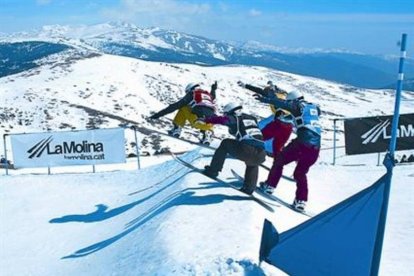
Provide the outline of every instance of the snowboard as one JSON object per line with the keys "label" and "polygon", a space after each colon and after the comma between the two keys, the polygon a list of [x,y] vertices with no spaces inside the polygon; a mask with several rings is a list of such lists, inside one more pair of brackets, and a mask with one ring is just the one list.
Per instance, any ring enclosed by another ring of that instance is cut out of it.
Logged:
{"label": "snowboard", "polygon": [[[294,208],[292,204],[290,204],[279,198],[275,196],[264,192],[258,187],[256,187],[255,192],[265,198],[275,201],[284,206],[296,212],[306,216],[309,217],[313,217],[314,215],[313,213],[306,211],[301,211]],[[245,181],[243,180],[245,179],[232,169],[231,170],[231,171],[235,178],[240,180],[241,181]]]}
{"label": "snowboard", "polygon": [[266,209],[271,212],[274,212],[273,208],[270,206],[271,204],[264,201],[258,198],[254,195],[250,195],[240,191],[241,186],[238,186],[231,183],[225,181],[217,177],[213,177],[205,174],[204,173],[203,169],[198,168],[190,163],[189,163],[172,153],[171,152],[172,157],[178,162],[183,165],[189,168],[195,172],[202,174],[224,185],[228,186],[249,197],[257,203]]}

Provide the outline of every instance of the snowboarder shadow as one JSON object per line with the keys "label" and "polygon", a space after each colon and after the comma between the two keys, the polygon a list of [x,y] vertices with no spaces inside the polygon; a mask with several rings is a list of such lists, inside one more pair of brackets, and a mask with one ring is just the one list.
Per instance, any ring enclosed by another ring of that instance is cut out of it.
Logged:
{"label": "snowboarder shadow", "polygon": [[62,257],[62,259],[67,259],[84,257],[101,250],[116,242],[139,228],[154,218],[171,208],[184,205],[187,206],[191,205],[196,206],[216,204],[220,203],[226,200],[247,201],[251,200],[248,196],[238,195],[213,194],[197,196],[194,190],[199,190],[203,188],[199,187],[197,189],[189,188],[181,190],[169,195],[154,206],[136,218],[126,224],[126,229],[120,233],[107,239],[83,248],[78,250],[72,254]]}
{"label": "snowboarder shadow", "polygon": [[181,175],[173,181],[156,191],[144,198],[135,201],[128,204],[111,209],[107,209],[109,207],[103,204],[99,204],[95,205],[96,211],[86,214],[75,214],[63,216],[59,218],[54,218],[49,221],[51,223],[59,223],[76,222],[91,223],[106,220],[119,215],[148,200],[170,187],[176,183],[182,178],[190,172],[186,172],[185,174]]}

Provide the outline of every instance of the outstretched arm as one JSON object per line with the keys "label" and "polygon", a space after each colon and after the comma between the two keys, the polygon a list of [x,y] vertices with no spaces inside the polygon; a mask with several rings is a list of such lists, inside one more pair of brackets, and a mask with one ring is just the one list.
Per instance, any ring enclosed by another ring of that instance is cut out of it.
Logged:
{"label": "outstretched arm", "polygon": [[157,119],[168,114],[173,112],[178,109],[179,109],[184,106],[189,104],[190,103],[192,99],[192,95],[191,93],[187,93],[182,99],[172,104],[171,104],[167,107],[149,117],[152,119]]}
{"label": "outstretched arm", "polygon": [[295,102],[278,99],[277,97],[268,97],[257,95],[255,96],[256,100],[257,100],[263,103],[266,103],[274,105],[277,108],[285,109],[293,114],[296,114],[299,107],[298,106]]}
{"label": "outstretched arm", "polygon": [[257,94],[259,94],[263,96],[267,96],[267,94],[263,89],[249,84],[245,84],[245,88],[256,93]]}
{"label": "outstretched arm", "polygon": [[215,115],[208,117],[203,120],[205,123],[214,124],[227,125],[230,121],[229,117],[227,116],[218,116]]}

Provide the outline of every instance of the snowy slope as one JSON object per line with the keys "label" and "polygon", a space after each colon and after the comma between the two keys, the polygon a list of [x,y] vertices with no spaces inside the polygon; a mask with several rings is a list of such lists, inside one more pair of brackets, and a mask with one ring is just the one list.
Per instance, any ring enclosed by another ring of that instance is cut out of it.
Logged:
{"label": "snowy slope", "polygon": [[[257,261],[261,229],[264,217],[270,219],[279,230],[284,232],[307,219],[285,208],[274,206],[274,213],[267,211],[234,190],[219,185],[204,176],[192,173],[168,157],[144,157],[142,163],[146,168],[137,173],[135,159],[126,164],[98,166],[96,174],[78,172],[90,172],[91,168],[52,168],[52,176],[45,175],[46,169],[10,170],[11,176],[0,175],[0,237],[1,241],[0,260],[2,275],[168,275],[280,275],[274,268],[264,264],[259,268]],[[264,117],[270,114],[269,108],[253,100],[251,93],[237,86],[236,82],[240,80],[260,86],[270,79],[286,90],[298,89],[304,93],[306,98],[321,105],[323,112],[323,148],[331,147],[332,140],[332,118],[390,114],[394,104],[391,90],[367,90],[263,68],[238,66],[209,67],[151,62],[109,55],[105,55],[67,60],[67,56],[57,55],[54,60],[35,69],[0,79],[0,134],[10,133],[66,130],[93,127],[112,127],[129,120],[136,121],[140,126],[169,128],[169,121],[153,126],[144,119],[152,111],[156,111],[183,96],[183,88],[189,81],[200,81],[206,88],[217,79],[219,84],[218,103],[220,107],[230,101],[243,102],[246,111]],[[331,166],[332,151],[324,149],[318,162],[309,173],[310,191],[309,210],[320,212],[370,185],[385,172],[383,167],[376,167],[376,155],[347,157],[338,152],[338,166]],[[413,217],[413,171],[411,166],[397,166],[394,174],[381,270],[381,275],[412,275],[414,258],[410,249],[414,247],[412,215]],[[283,180],[275,193],[289,202],[293,199],[295,186]],[[230,167],[243,174],[244,165],[238,161],[227,160],[221,178],[231,181]],[[403,92],[402,113],[413,112],[414,93]],[[160,146],[178,150],[195,148],[163,137]],[[142,148],[154,152],[155,137],[145,137],[147,144]],[[200,149],[185,154],[186,160],[192,160],[199,155]],[[209,163],[209,158],[200,158],[192,163],[201,167]],[[225,129],[219,127],[215,132],[220,136],[226,135]],[[293,168],[291,164],[284,172],[291,176]],[[260,171],[260,181],[266,177],[266,171]],[[339,145],[343,145],[343,137],[339,136]],[[207,149],[201,153],[212,154]]]}
{"label": "snowy slope", "polygon": [[[1,238],[0,263],[3,275],[236,275],[283,275],[280,271],[266,264],[258,265],[258,253],[263,220],[267,217],[282,232],[308,219],[283,207],[272,206],[272,213],[231,188],[225,187],[171,160],[164,163],[144,168],[140,171],[133,170],[133,164],[129,164],[120,171],[104,172],[93,174],[70,174],[42,175],[24,174],[7,177],[3,176],[0,184],[1,198]],[[414,189],[412,185],[413,173],[401,166],[396,168],[392,188],[381,270],[381,275],[412,275],[414,270],[411,264],[414,260],[411,250],[414,245],[412,235],[413,197]],[[384,168],[375,166],[355,167],[332,166],[324,163],[329,156],[322,154],[320,162],[310,171],[310,209],[319,212],[368,186],[384,173]],[[231,178],[230,167],[242,174],[244,166],[237,160],[227,160],[221,177],[229,181],[235,181]],[[276,194],[289,201],[293,198],[295,188],[292,183],[281,181]],[[209,154],[209,150],[196,150],[185,155],[185,159],[200,167],[208,163],[208,158],[195,159],[202,152]],[[149,157],[142,160],[145,166],[167,160]],[[265,178],[265,171],[260,171],[261,178]]]}

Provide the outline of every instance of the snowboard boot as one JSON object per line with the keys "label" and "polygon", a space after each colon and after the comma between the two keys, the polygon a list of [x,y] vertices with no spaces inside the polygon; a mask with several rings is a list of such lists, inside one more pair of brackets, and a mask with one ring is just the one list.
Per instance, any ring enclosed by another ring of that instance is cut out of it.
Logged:
{"label": "snowboard boot", "polygon": [[251,195],[253,194],[254,190],[252,190],[244,186],[242,187],[238,190],[246,194]]}
{"label": "snowboard boot", "polygon": [[264,182],[260,182],[260,190],[265,193],[270,195],[273,194],[275,188],[271,186],[265,181]]}
{"label": "snowboard boot", "polygon": [[207,165],[203,171],[203,175],[204,173],[205,175],[210,177],[215,178],[218,176],[218,172],[217,171],[213,171],[210,166]]}
{"label": "snowboard boot", "polygon": [[300,200],[295,199],[292,205],[294,209],[299,210],[297,211],[303,212],[305,209],[306,205],[306,201]]}
{"label": "snowboard boot", "polygon": [[168,134],[174,137],[179,138],[182,130],[182,128],[174,124],[173,128],[172,129],[168,131]]}
{"label": "snowboard boot", "polygon": [[200,141],[202,144],[206,145],[210,145],[212,141],[213,132],[209,130],[205,130],[207,131],[201,131],[202,135],[202,137]]}

